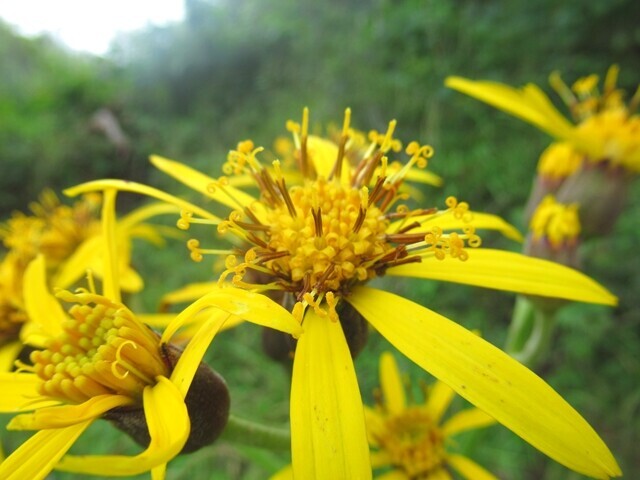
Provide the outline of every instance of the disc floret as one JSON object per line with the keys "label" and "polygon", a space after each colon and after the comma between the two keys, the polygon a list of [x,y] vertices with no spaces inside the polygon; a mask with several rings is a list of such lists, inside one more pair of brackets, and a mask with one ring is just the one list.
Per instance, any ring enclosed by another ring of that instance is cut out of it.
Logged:
{"label": "disc floret", "polygon": [[[308,135],[308,110],[304,109],[302,124],[289,121],[286,128],[292,132],[298,172],[284,171],[278,159],[268,168],[257,159],[261,149],[248,140],[239,143],[236,150],[230,151],[224,173],[251,177],[259,189],[260,199],[252,204],[243,203],[229,186],[230,180],[223,176],[211,185],[211,190],[224,193],[231,203],[239,207],[216,226],[219,234],[230,234],[240,240],[242,245],[235,252],[202,249],[198,240],[192,238],[188,244],[193,260],[201,260],[204,253],[228,254],[221,280],[230,279],[235,286],[259,291],[280,290],[291,293],[297,303],[293,313],[301,315],[308,305],[322,315],[326,313],[320,306],[325,300],[330,318],[337,318],[333,306],[339,297],[347,294],[354,285],[384,274],[387,268],[411,262],[420,262],[424,256],[434,256],[440,259],[450,256],[464,261],[468,256],[465,246],[479,246],[480,240],[471,226],[468,205],[451,197],[447,201],[447,209],[411,209],[402,202],[410,197],[400,189],[407,175],[414,168],[425,168],[433,153],[432,147],[411,141],[405,150],[410,159],[402,166],[389,167],[388,154],[402,150],[402,143],[393,137],[397,121],[391,121],[385,133],[369,132],[370,147],[362,150],[362,158],[355,162],[344,155],[350,139],[350,109],[346,110],[340,139],[334,148],[306,148],[321,141]],[[446,233],[436,227],[429,227],[430,221],[448,212],[469,226],[458,233]],[[194,223],[214,223],[194,218],[191,212],[183,212],[178,226],[183,229]]]}
{"label": "disc floret", "polygon": [[83,291],[74,294],[67,291],[60,291],[57,296],[62,300],[74,303],[69,312],[69,317],[63,326],[63,333],[49,340],[45,349],[32,352],[31,357],[32,367],[23,367],[34,371],[42,381],[39,391],[42,395],[74,403],[81,403],[93,397],[107,394],[128,396],[135,402],[141,402],[144,387],[155,385],[157,376],[169,376],[169,370],[161,355],[158,337],[152,330],[139,322],[130,310],[120,303],[100,295]]}

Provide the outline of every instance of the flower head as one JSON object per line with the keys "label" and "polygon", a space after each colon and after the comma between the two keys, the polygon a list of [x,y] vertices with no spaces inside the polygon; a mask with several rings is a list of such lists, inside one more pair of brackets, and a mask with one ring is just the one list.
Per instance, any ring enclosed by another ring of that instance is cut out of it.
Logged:
{"label": "flower head", "polygon": [[[31,322],[26,342],[38,347],[31,355],[31,365],[18,362],[19,372],[0,373],[0,386],[5,394],[0,401],[0,412],[25,412],[11,419],[8,429],[37,430],[35,434],[0,464],[0,478],[44,478],[53,468],[101,476],[106,471],[115,475],[132,475],[152,470],[161,479],[167,462],[181,452],[193,450],[213,441],[224,427],[228,415],[229,399],[225,383],[216,373],[201,364],[202,355],[225,320],[225,316],[212,316],[201,325],[184,351],[179,351],[144,324],[122,303],[116,252],[115,190],[107,190],[102,212],[102,237],[105,241],[103,294],[96,293],[90,276],[88,290],[80,289],[73,293],[62,290],[56,294],[59,299],[72,305],[67,315],[47,287],[45,258],[41,255],[30,263],[25,273],[25,307]],[[290,325],[286,330],[293,332],[299,327],[287,312],[264,297],[256,299],[248,292],[229,289],[206,297],[178,317],[180,322],[206,308],[216,307],[232,315],[273,319],[262,323]],[[144,446],[144,451],[134,456],[63,456],[88,425],[100,418],[110,420]]]}
{"label": "flower head", "polygon": [[380,373],[381,395],[379,403],[373,408],[365,407],[365,412],[369,442],[372,448],[372,464],[374,468],[389,468],[396,474],[394,478],[411,480],[415,479],[430,480],[448,478],[448,468],[451,467],[470,480],[496,478],[471,460],[461,455],[454,453],[452,437],[461,432],[484,427],[494,424],[495,420],[480,410],[474,408],[461,411],[443,422],[442,419],[454,396],[454,392],[443,383],[437,382],[429,389],[424,388],[425,398],[424,403],[414,403],[407,400],[401,376],[394,358],[391,353],[385,352],[380,358]]}
{"label": "flower head", "polygon": [[[300,125],[289,122],[296,148],[297,175],[289,175],[276,160],[269,168],[260,161],[261,148],[246,140],[230,153],[224,169],[226,174],[252,178],[261,194],[258,199],[234,186],[233,178],[213,179],[178,162],[154,156],[151,161],[163,171],[232,210],[225,219],[148,186],[111,180],[95,181],[67,190],[72,196],[104,187],[136,192],[180,205],[183,211],[177,225],[183,229],[211,225],[232,241],[233,247],[225,250],[204,248],[196,238],[187,243],[193,259],[200,262],[207,254],[226,256],[226,265],[220,282],[255,292],[285,292],[285,302],[304,329],[295,347],[290,405],[293,469],[299,478],[367,478],[370,474],[370,461],[360,394],[343,323],[362,317],[403,353],[480,408],[556,460],[580,472],[605,478],[619,473],[618,466],[605,445],[582,418],[561,397],[532,372],[468,330],[426,308],[390,293],[363,285],[372,278],[384,275],[436,279],[519,292],[607,304],[617,301],[610,293],[581,273],[549,262],[512,253],[479,248],[478,228],[491,228],[517,238],[513,228],[495,216],[471,212],[468,205],[453,198],[446,199],[446,209],[409,207],[400,188],[411,169],[424,166],[433,153],[431,147],[411,141],[405,150],[409,160],[396,171],[389,170],[389,157],[399,144],[394,135],[397,122],[391,121],[386,132],[371,136],[371,145],[353,168],[345,159],[343,146],[349,141],[350,110],[346,112],[339,148],[313,151],[310,147],[307,110]],[[169,338],[181,325],[180,319],[168,327],[163,337]]]}
{"label": "flower head", "polygon": [[601,91],[598,86],[599,80],[597,74],[578,79],[570,89],[562,80],[558,72],[551,73],[550,83],[570,109],[575,125],[567,120],[553,105],[547,96],[535,85],[529,84],[519,90],[499,83],[483,81],[473,81],[458,77],[447,77],[446,85],[490,104],[535,125],[556,138],[570,143],[576,151],[583,155],[583,160],[588,164],[636,174],[640,171],[640,137],[637,132],[640,127],[640,117],[635,112],[640,100],[640,87],[626,105],[624,101],[624,92],[616,87],[619,67],[613,64],[608,71]]}

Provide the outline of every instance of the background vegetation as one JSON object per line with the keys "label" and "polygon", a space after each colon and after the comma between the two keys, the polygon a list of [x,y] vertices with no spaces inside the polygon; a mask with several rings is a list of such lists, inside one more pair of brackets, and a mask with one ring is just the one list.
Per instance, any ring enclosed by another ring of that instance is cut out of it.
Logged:
{"label": "background vegetation", "polygon": [[[428,141],[437,151],[430,168],[446,178],[442,190],[424,189],[428,204],[442,205],[446,195],[455,194],[469,201],[476,209],[496,213],[518,225],[538,156],[550,138],[529,126],[443,87],[443,79],[450,74],[492,79],[515,85],[533,82],[547,89],[546,76],[557,68],[568,81],[593,71],[603,76],[610,63],[621,64],[621,85],[634,92],[640,69],[640,3],[630,0],[600,2],[540,0],[402,0],[332,0],[321,2],[282,0],[186,0],[187,16],[184,22],[120,37],[106,59],[68,53],[45,38],[30,40],[18,37],[8,26],[0,25],[0,219],[26,207],[46,185],[58,190],[79,182],[107,176],[145,181],[181,194],[185,190],[148,167],[147,156],[152,152],[175,158],[217,176],[227,151],[245,137],[269,147],[289,118],[298,119],[304,105],[311,107],[313,129],[340,121],[344,106],[352,106],[356,127],[383,129],[390,118],[398,119],[400,139]],[[639,243],[640,193],[635,185],[626,211],[612,236],[587,244],[585,270],[620,296],[620,306],[613,310],[572,304],[563,311],[553,349],[539,372],[587,418],[608,443],[629,479],[640,471],[636,448],[640,426],[640,311],[635,304],[640,285]],[[277,424],[287,421],[289,381],[281,367],[263,362],[259,333],[249,325],[223,334],[211,350],[211,361],[230,383],[234,413]],[[502,345],[513,305],[513,296],[459,286],[421,282],[399,285],[395,290],[472,328],[479,328],[491,342]],[[462,438],[459,446],[503,479],[581,478],[548,460],[501,427]],[[288,461],[287,453],[264,452],[222,443],[171,463],[168,478],[264,478]],[[211,268],[190,263],[184,245],[177,241],[164,251],[137,250],[136,262],[149,272],[141,307],[152,311],[163,293],[191,281],[210,278]],[[374,333],[357,363],[362,393],[370,402],[377,379],[377,354],[389,346]],[[86,435],[106,451],[134,451],[129,441],[106,425],[98,425]],[[106,107],[118,120],[127,141],[115,143],[94,128],[93,114]],[[427,376],[398,355],[401,365],[417,379]],[[520,247],[491,237],[487,241],[516,250]],[[19,436],[4,440],[6,446],[16,445]]]}

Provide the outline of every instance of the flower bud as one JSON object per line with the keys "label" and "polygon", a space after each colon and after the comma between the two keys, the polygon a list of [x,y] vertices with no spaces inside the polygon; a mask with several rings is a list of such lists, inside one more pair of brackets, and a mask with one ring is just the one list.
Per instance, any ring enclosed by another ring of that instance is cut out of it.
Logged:
{"label": "flower bud", "polygon": [[[192,383],[185,399],[191,425],[190,435],[181,453],[191,453],[214,442],[224,430],[229,416],[230,398],[227,386],[223,378],[206,364],[202,361],[197,369]],[[104,417],[144,447],[149,445],[150,439],[143,407],[119,407],[106,413]],[[179,348],[171,344],[166,344],[162,350],[163,355],[173,370],[182,352]]]}

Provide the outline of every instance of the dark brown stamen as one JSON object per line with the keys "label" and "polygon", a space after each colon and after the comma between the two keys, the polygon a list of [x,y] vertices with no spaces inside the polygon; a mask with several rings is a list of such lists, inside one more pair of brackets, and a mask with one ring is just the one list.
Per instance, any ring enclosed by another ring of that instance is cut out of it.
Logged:
{"label": "dark brown stamen", "polygon": [[366,212],[367,210],[360,207],[358,216],[355,222],[353,227],[353,231],[354,233],[358,233],[364,222],[366,216]]}
{"label": "dark brown stamen", "polygon": [[400,229],[395,233],[400,234],[401,234],[409,231],[415,228],[417,228],[421,226],[420,222],[415,221],[406,225]]}
{"label": "dark brown stamen", "polygon": [[418,233],[405,233],[385,234],[385,241],[401,244],[411,244],[419,242],[424,240],[425,234],[423,231]]}
{"label": "dark brown stamen", "polygon": [[284,178],[282,178],[276,183],[282,195],[282,197],[292,218],[295,218],[297,215],[296,210],[288,191],[286,185]]}
{"label": "dark brown stamen", "polygon": [[340,140],[338,153],[336,161],[329,176],[329,180],[333,179],[336,174],[340,179],[342,171],[342,165],[346,147],[346,144],[349,138],[347,135],[342,135]]}
{"label": "dark brown stamen", "polygon": [[317,210],[312,208],[311,210],[314,221],[316,236],[317,237],[322,237],[323,233],[322,216],[321,208],[320,210],[319,206]]}

